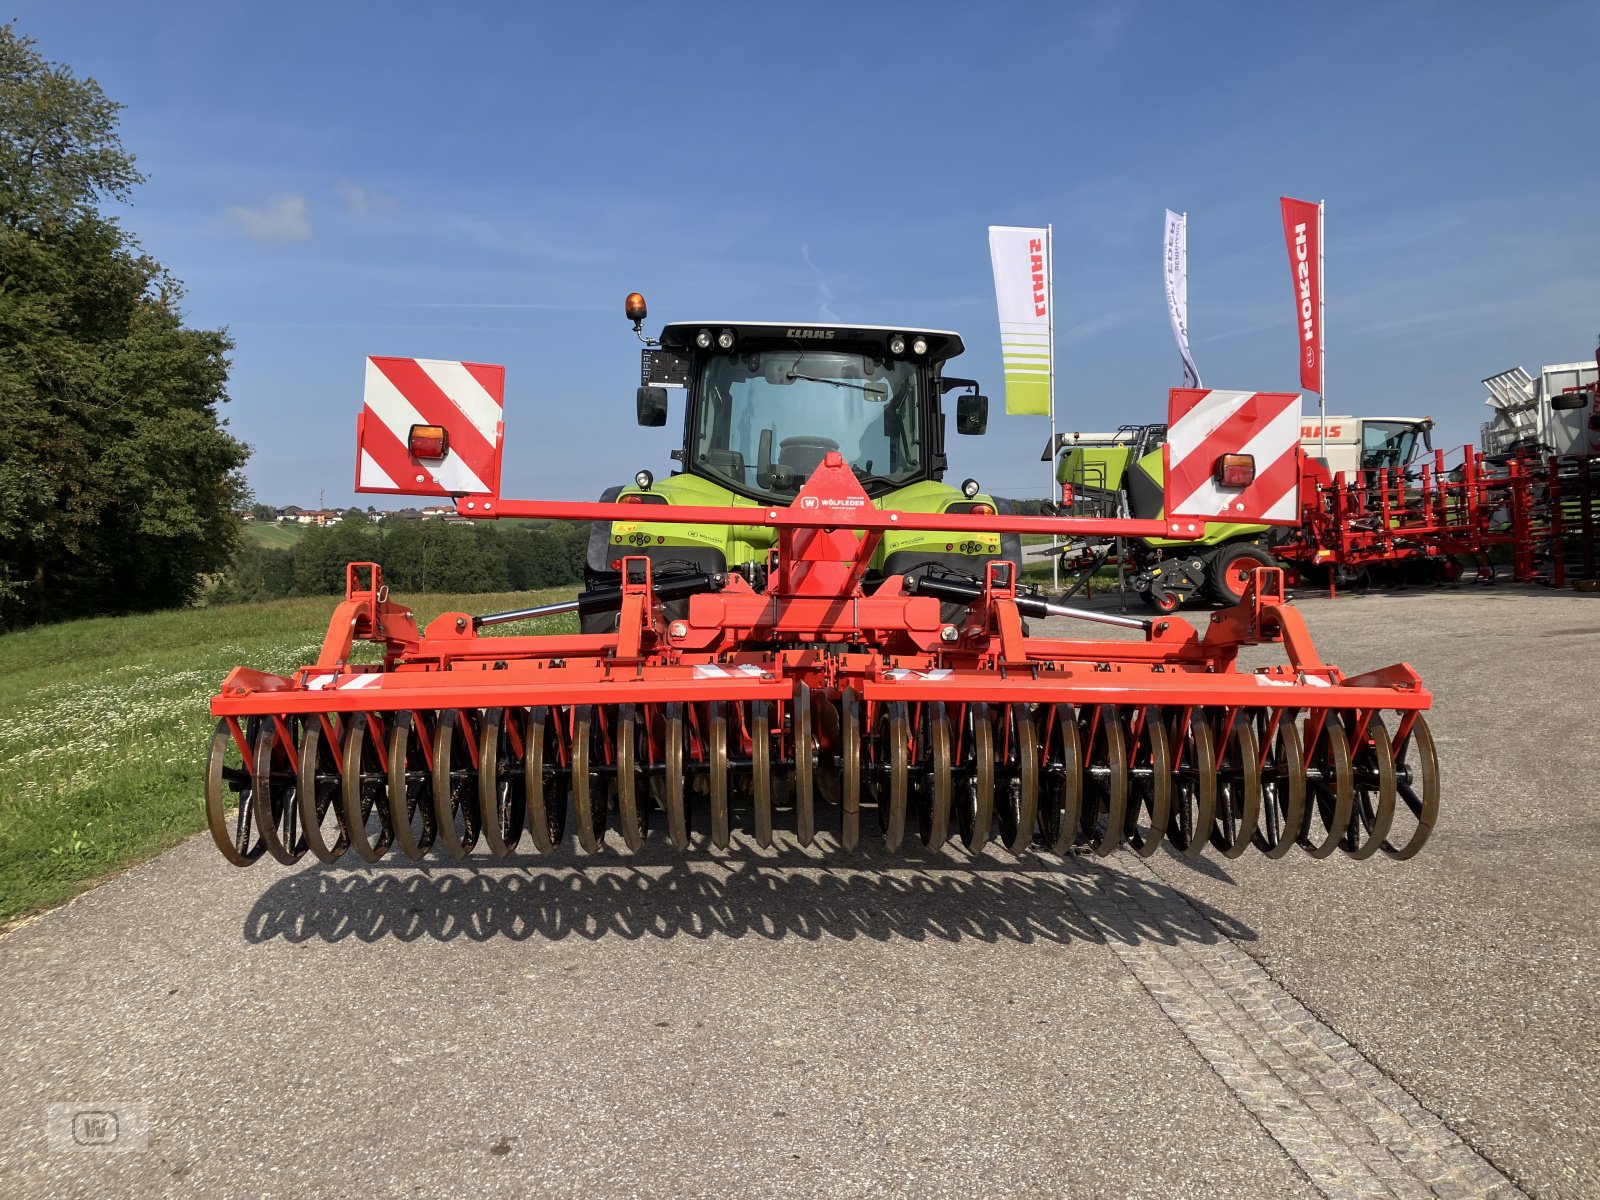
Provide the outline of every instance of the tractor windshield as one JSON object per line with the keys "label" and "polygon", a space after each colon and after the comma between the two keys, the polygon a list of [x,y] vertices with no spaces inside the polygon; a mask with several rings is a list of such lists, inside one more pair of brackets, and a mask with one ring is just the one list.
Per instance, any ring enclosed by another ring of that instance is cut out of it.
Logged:
{"label": "tractor windshield", "polygon": [[690,434],[690,469],[750,495],[784,500],[793,496],[830,450],[841,453],[870,494],[878,494],[921,478],[925,467],[921,373],[917,365],[832,350],[787,349],[711,357],[702,367]]}
{"label": "tractor windshield", "polygon": [[1418,430],[1416,424],[1367,420],[1363,426],[1362,469],[1403,468],[1410,464],[1414,451]]}

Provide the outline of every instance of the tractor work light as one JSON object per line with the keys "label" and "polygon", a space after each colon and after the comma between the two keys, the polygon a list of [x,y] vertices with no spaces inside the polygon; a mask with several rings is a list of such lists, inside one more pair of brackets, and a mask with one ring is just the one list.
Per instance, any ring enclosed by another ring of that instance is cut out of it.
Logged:
{"label": "tractor work light", "polygon": [[735,343],[735,336],[733,330],[724,327],[719,333],[717,337],[717,344],[720,349],[724,351],[731,351]]}
{"label": "tractor work light", "polygon": [[408,438],[408,447],[411,454],[418,459],[443,459],[449,451],[449,433],[443,426],[415,424],[410,427]]}
{"label": "tractor work light", "polygon": [[919,337],[912,342],[912,351],[914,355],[921,356],[927,353],[928,348],[928,344],[925,338]]}
{"label": "tractor work light", "polygon": [[702,329],[697,332],[695,340],[697,346],[701,349],[709,349],[713,343],[713,336],[710,330],[706,329]]}
{"label": "tractor work light", "polygon": [[648,470],[641,469],[634,477],[634,481],[637,487],[644,491],[649,491],[653,484],[653,474]]}
{"label": "tractor work light", "polygon": [[906,343],[903,336],[896,334],[889,340],[889,349],[891,353],[896,356],[904,354],[906,347]]}
{"label": "tractor work light", "polygon": [[980,484],[975,479],[969,478],[964,480],[961,486],[961,490],[964,496],[970,499],[976,496],[980,490]]}
{"label": "tractor work light", "polygon": [[1228,487],[1246,487],[1255,480],[1255,467],[1253,454],[1226,454],[1218,457],[1214,470],[1214,479],[1217,484]]}

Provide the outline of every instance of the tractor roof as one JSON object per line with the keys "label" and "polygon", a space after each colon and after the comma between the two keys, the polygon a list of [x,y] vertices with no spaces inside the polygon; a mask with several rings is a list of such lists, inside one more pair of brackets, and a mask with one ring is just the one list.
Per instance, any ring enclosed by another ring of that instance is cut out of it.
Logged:
{"label": "tractor roof", "polygon": [[659,339],[663,345],[675,349],[690,349],[699,330],[708,328],[714,334],[723,329],[733,329],[737,345],[772,346],[801,346],[823,349],[832,345],[857,347],[864,344],[887,354],[888,341],[898,333],[909,341],[922,336],[929,344],[927,359],[940,362],[962,354],[964,347],[960,334],[950,331],[918,329],[904,326],[875,326],[807,321],[781,322],[687,321],[671,323],[663,328]]}

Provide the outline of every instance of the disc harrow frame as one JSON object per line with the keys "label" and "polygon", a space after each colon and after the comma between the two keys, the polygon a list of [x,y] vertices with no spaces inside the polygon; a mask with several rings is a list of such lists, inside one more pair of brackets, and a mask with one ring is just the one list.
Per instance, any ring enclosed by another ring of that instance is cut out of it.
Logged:
{"label": "disc harrow frame", "polygon": [[[214,699],[205,806],[212,835],[229,861],[357,858],[549,854],[564,846],[569,825],[584,855],[636,851],[653,839],[721,854],[744,832],[758,848],[828,839],[846,852],[867,844],[1028,851],[1154,854],[1164,840],[1188,859],[1210,846],[1230,859],[1246,853],[1408,857],[1425,843],[1438,815],[1438,762],[1424,715],[1432,696],[1404,663],[1350,677],[1321,660],[1276,568],[1255,571],[1241,603],[1211,614],[1203,629],[1174,616],[1144,620],[1052,607],[1018,589],[1011,563],[990,562],[981,585],[891,576],[867,595],[861,580],[884,529],[906,527],[1062,532],[1072,519],[896,513],[874,509],[843,460],[831,453],[788,508],[695,509],[673,519],[776,527],[779,542],[761,591],[736,574],[696,583],[683,615],[668,618],[646,556],[623,558],[617,628],[606,634],[483,637],[480,628],[548,609],[480,617],[448,612],[419,630],[411,610],[390,597],[376,564],[354,564],[317,661],[286,677],[236,667]],[[611,504],[499,502],[469,515],[622,519],[638,512]],[[1063,637],[1028,633],[1023,621],[1053,614],[1121,628],[1121,636]],[[1093,522],[1103,534],[1201,536],[1204,523],[1179,520]],[[1279,644],[1284,662],[1245,671],[1237,662],[1243,647]],[[357,639],[382,645],[381,663],[353,662]],[[943,621],[941,601],[965,604],[963,619]]]}

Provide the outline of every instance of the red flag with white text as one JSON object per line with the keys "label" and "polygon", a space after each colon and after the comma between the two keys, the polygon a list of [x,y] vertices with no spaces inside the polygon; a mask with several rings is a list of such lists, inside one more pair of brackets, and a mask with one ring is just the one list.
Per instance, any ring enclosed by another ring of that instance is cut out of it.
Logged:
{"label": "red flag with white text", "polygon": [[1281,203],[1284,232],[1289,256],[1294,293],[1299,350],[1301,387],[1321,395],[1323,388],[1323,335],[1321,251],[1322,230],[1320,204],[1283,197]]}

